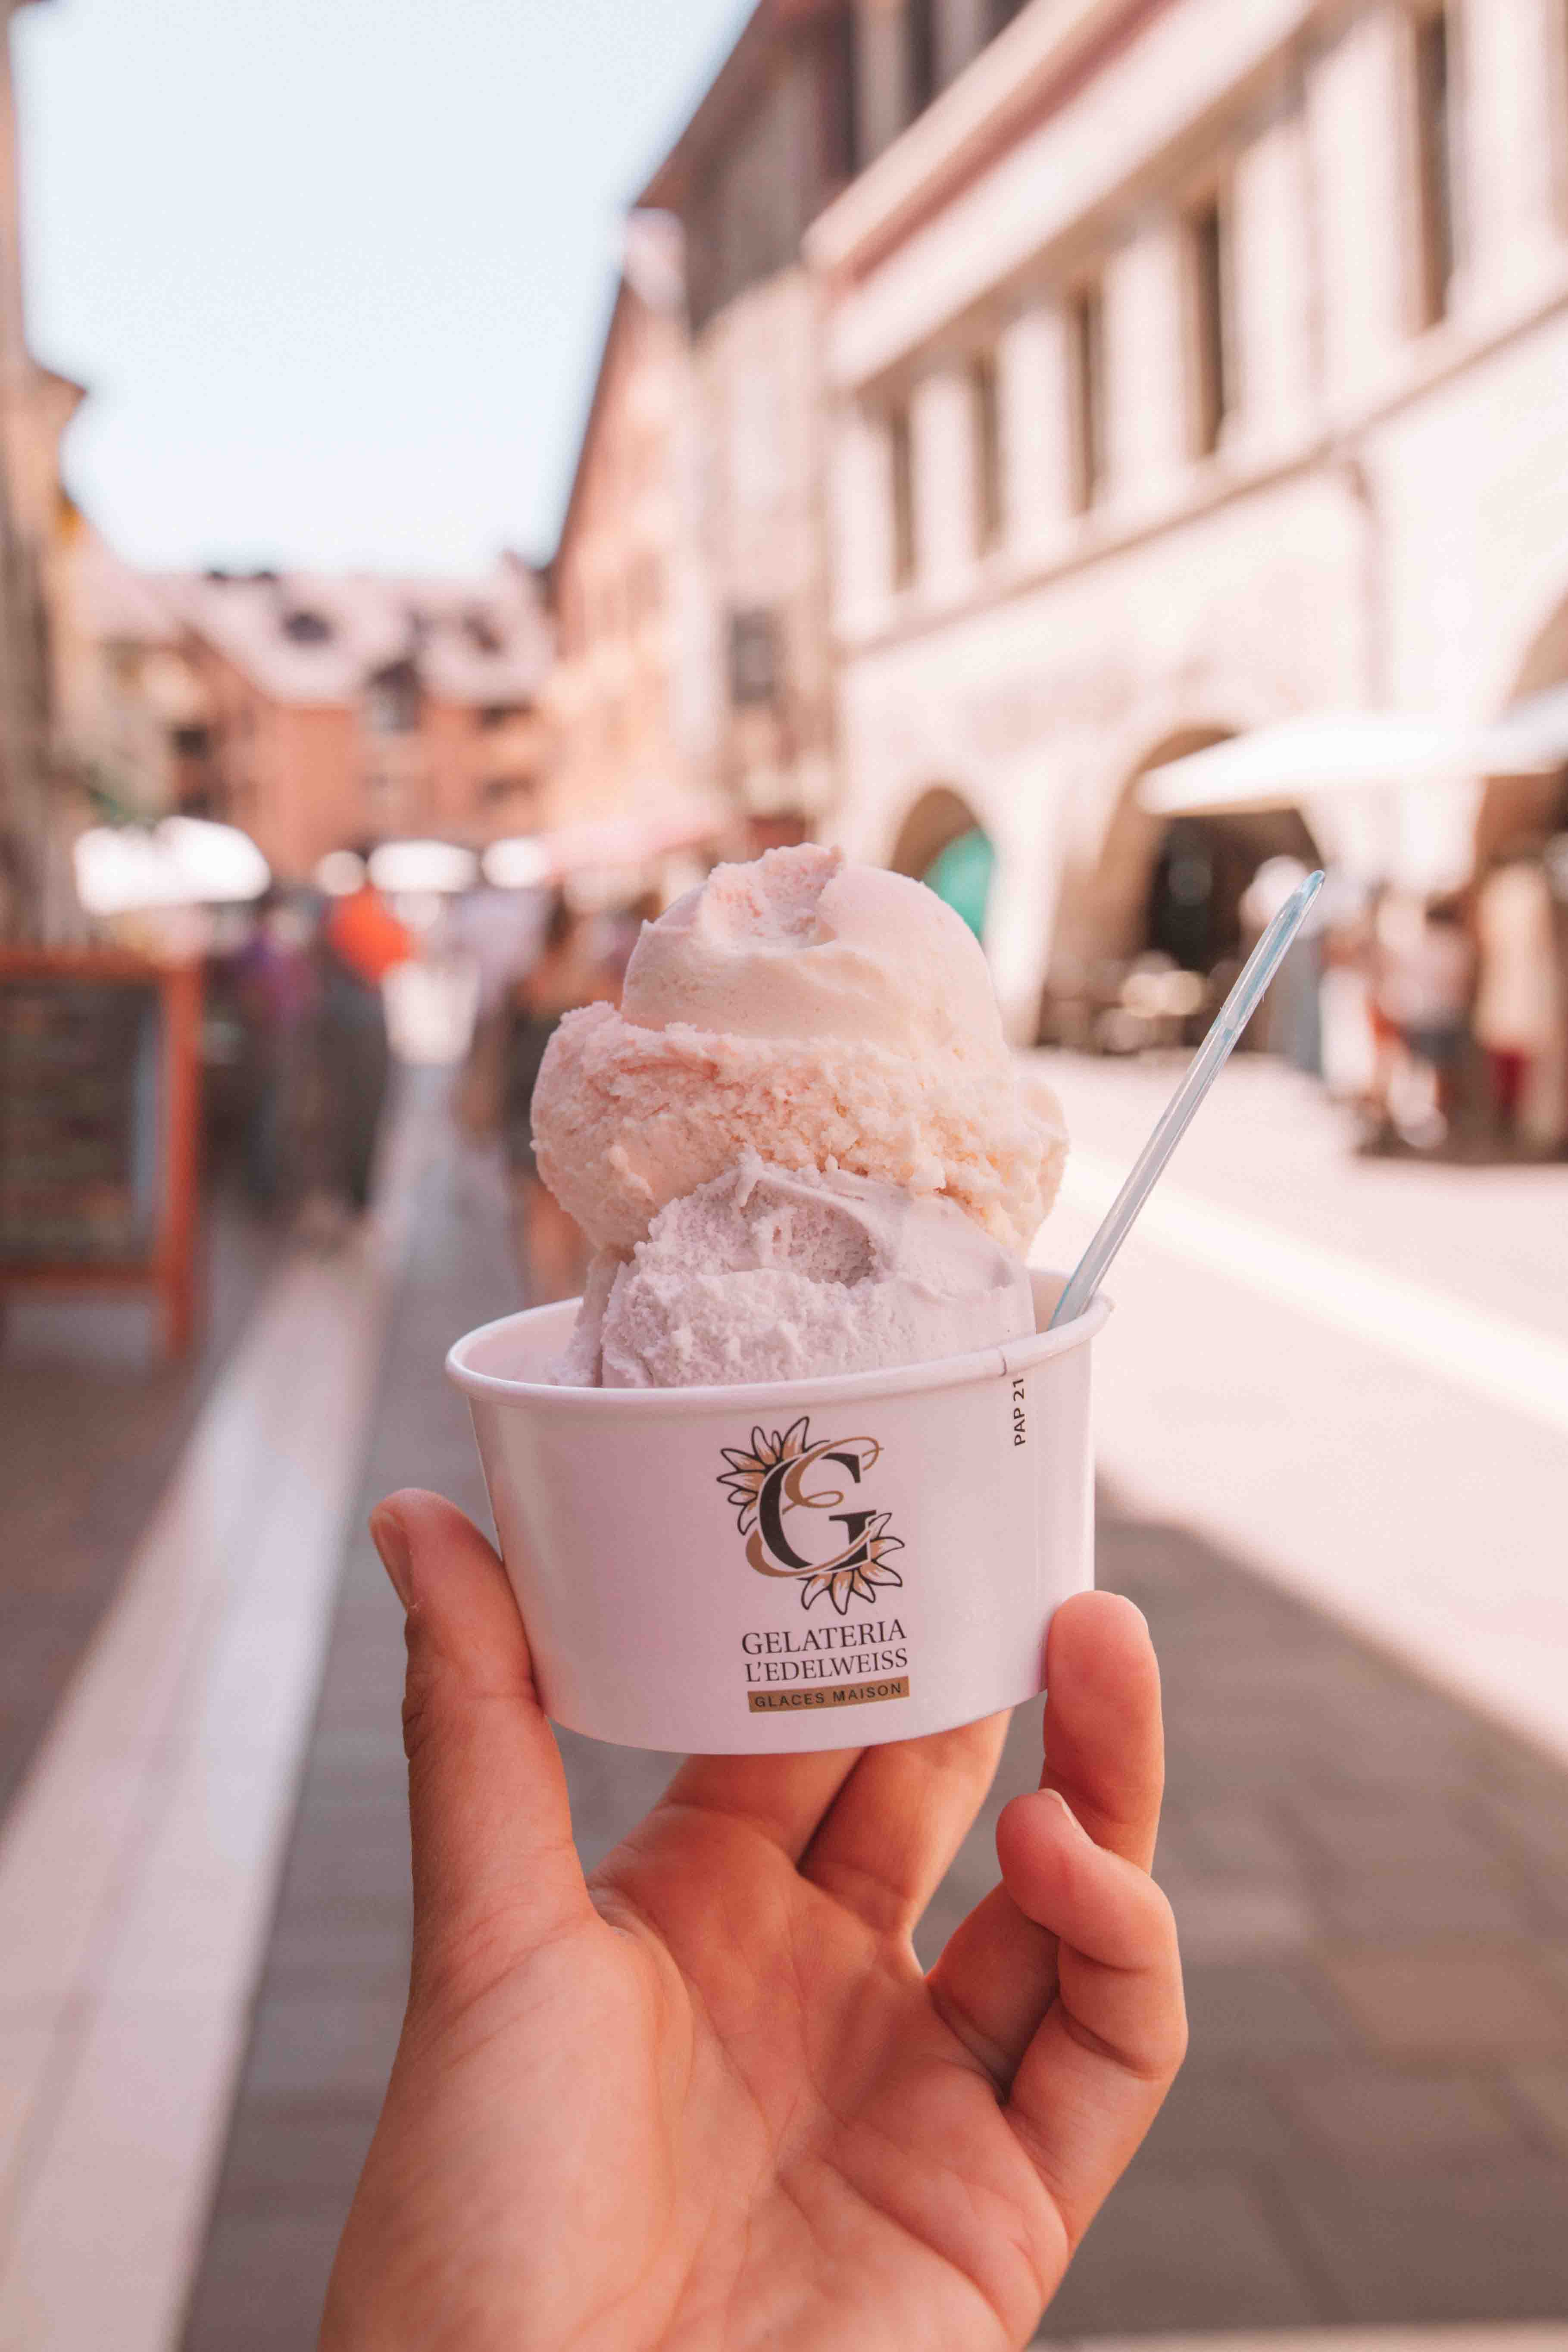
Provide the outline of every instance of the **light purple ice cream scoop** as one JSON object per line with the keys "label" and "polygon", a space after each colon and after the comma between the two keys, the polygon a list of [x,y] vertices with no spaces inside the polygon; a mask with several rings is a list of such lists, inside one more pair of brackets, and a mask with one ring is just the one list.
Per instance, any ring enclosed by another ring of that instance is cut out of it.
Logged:
{"label": "light purple ice cream scoop", "polygon": [[924,1361],[984,1349],[1035,1329],[1030,1284],[1022,1262],[947,1199],[912,1197],[898,1186],[837,1171],[782,1171],[749,1151],[732,1169],[661,1209],[628,1261],[606,1255],[595,1262],[580,1322],[557,1378],[569,1384],[613,1387],[679,1387],[795,1380]]}

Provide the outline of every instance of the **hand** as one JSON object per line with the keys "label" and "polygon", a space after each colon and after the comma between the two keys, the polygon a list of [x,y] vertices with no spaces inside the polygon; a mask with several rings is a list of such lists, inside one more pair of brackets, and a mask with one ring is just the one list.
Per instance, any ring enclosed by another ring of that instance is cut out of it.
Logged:
{"label": "hand", "polygon": [[1003,1878],[922,1977],[910,1933],[974,1817],[995,1767],[1006,1718],[866,1751],[689,1760],[647,1820],[585,1884],[574,1847],[563,1767],[533,1687],[525,1633],[500,1563],[473,1526],[437,1496],[408,1491],[380,1507],[372,1528],[409,1616],[406,1710],[415,1882],[415,1948],[409,2006],[388,2094],[332,2274],[323,2352],[646,2352],[652,2347],[806,2352],[963,2352],[1025,2343],[1090,2221],[1147,2129],[1184,2053],[1185,2031],[1173,1919],[1149,1875],[1163,1775],[1157,1671],[1143,1620],[1125,1600],[1089,1593],[1061,1606],[1050,1629],[1044,1781],[1005,1808],[996,1835]]}

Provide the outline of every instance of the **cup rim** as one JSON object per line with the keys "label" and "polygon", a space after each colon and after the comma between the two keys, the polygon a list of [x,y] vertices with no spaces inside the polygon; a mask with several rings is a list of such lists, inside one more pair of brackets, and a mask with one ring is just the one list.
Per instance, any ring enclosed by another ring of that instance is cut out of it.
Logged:
{"label": "cup rim", "polygon": [[[998,1346],[906,1365],[795,1381],[648,1389],[588,1388],[513,1379],[476,1370],[466,1359],[478,1345],[502,1329],[560,1312],[568,1301],[513,1312],[475,1328],[452,1343],[444,1360],[447,1376],[472,1401],[522,1404],[566,1417],[685,1417],[721,1410],[782,1413],[800,1406],[946,1390],[1019,1373],[1088,1343],[1097,1337],[1112,1311],[1112,1299],[1100,1292],[1079,1316],[1057,1329],[1040,1330]],[[1030,1269],[1033,1283],[1066,1280],[1053,1269]]]}

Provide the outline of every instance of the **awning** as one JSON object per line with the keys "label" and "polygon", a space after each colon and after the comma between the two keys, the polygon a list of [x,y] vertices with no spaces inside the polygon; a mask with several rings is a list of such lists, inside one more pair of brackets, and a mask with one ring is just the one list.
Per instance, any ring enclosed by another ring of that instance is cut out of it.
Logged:
{"label": "awning", "polygon": [[1568,766],[1568,683],[1563,683],[1530,697],[1507,710],[1493,731],[1506,755],[1490,772],[1499,774],[1537,773]]}
{"label": "awning", "polygon": [[86,913],[104,918],[160,908],[247,902],[262,895],[271,879],[266,858],[247,835],[232,826],[184,816],[170,816],[150,831],[135,826],[89,828],[73,845],[73,866],[79,900]]}
{"label": "awning", "polygon": [[496,841],[483,853],[483,876],[492,886],[506,888],[528,887],[595,870],[632,871],[680,851],[717,843],[730,821],[726,814],[705,803],[676,803],[645,814],[617,816]]}
{"label": "awning", "polygon": [[373,850],[369,859],[369,878],[378,891],[393,896],[459,895],[471,887],[477,877],[478,861],[472,850],[439,839],[386,840]]}
{"label": "awning", "polygon": [[1450,783],[1495,774],[1548,772],[1564,755],[1545,756],[1537,743],[1509,733],[1507,726],[1475,728],[1394,713],[1352,712],[1307,716],[1258,730],[1150,771],[1137,789],[1138,804],[1151,813],[1168,815],[1289,807],[1335,793],[1366,793],[1416,784]]}

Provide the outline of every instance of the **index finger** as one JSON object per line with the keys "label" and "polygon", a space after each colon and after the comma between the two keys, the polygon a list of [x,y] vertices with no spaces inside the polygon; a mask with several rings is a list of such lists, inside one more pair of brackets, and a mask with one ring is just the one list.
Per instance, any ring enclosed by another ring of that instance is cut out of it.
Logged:
{"label": "index finger", "polygon": [[1047,1697],[1044,1720],[1045,1765],[1040,1786],[1059,1791],[1095,1843],[1147,1871],[1152,1863],[1163,1782],[1163,1748],[1159,1673],[1146,1622],[1133,1603],[1121,1595],[1089,1591],[1058,1605],[1049,1629],[1047,1656]]}

